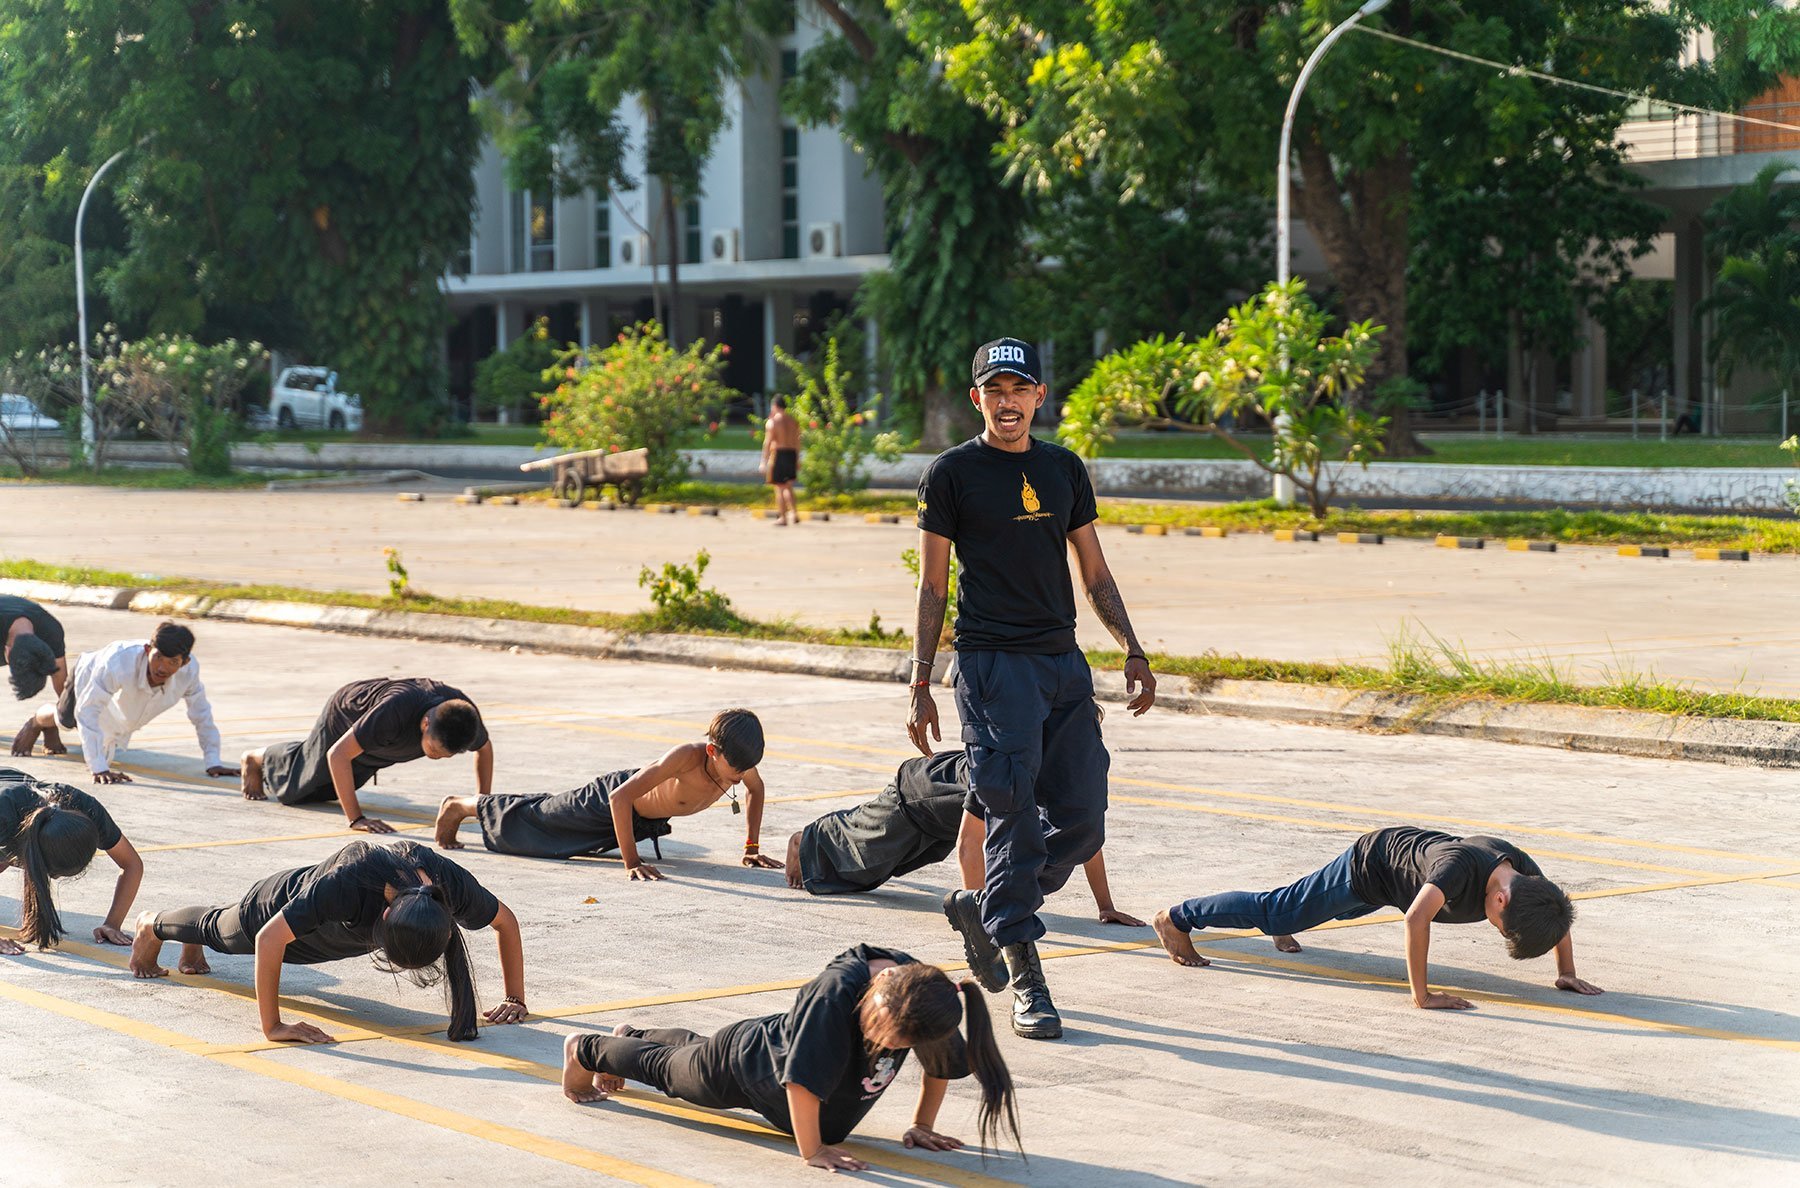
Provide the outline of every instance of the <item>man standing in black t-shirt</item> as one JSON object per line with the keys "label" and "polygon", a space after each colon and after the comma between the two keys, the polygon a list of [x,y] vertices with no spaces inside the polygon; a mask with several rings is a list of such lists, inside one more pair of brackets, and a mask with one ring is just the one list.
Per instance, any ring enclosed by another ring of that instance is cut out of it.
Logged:
{"label": "man standing in black t-shirt", "polygon": [[1210,964],[1196,950],[1189,935],[1195,928],[1249,928],[1271,936],[1282,952],[1301,952],[1293,934],[1336,920],[1358,919],[1387,906],[1405,910],[1407,972],[1414,1005],[1424,1009],[1468,1009],[1474,1004],[1463,998],[1429,989],[1427,965],[1431,925],[1489,921],[1505,938],[1510,956],[1524,961],[1554,950],[1558,974],[1555,987],[1590,996],[1603,991],[1576,975],[1571,936],[1574,908],[1567,894],[1545,877],[1531,856],[1500,838],[1482,835],[1462,837],[1411,827],[1393,827],[1368,832],[1331,863],[1283,888],[1265,892],[1226,892],[1189,899],[1157,914],[1153,925],[1173,962],[1196,968]]}
{"label": "man standing in black t-shirt", "polygon": [[1066,553],[1073,548],[1091,606],[1128,655],[1125,667],[1131,712],[1141,715],[1153,705],[1156,685],[1099,544],[1095,495],[1083,462],[1067,449],[1030,437],[1030,419],[1046,398],[1035,348],[1019,339],[1002,338],[976,350],[969,398],[984,416],[984,433],[936,457],[921,480],[918,499],[920,574],[908,732],[924,754],[941,734],[929,679],[946,609],[950,550],[954,545],[960,569],[955,636],[958,663],[955,693],[973,792],[986,818],[984,890],[951,892],[943,903],[951,923],[962,935],[973,974],[990,991],[1013,987],[1013,1030],[1027,1038],[1059,1038],[1063,1028],[1047,988],[1034,942],[1046,931],[1036,911],[1103,843],[1109,767],[1089,670],[1075,637],[1075,603]]}
{"label": "man standing in black t-shirt", "polygon": [[281,804],[292,805],[336,798],[353,830],[388,834],[394,830],[383,821],[362,814],[356,792],[381,769],[422,758],[443,759],[468,751],[475,751],[478,796],[492,794],[494,751],[477,708],[460,690],[429,678],[379,678],[348,683],[332,695],[308,737],[244,754],[242,792],[247,800],[265,800],[271,790]]}

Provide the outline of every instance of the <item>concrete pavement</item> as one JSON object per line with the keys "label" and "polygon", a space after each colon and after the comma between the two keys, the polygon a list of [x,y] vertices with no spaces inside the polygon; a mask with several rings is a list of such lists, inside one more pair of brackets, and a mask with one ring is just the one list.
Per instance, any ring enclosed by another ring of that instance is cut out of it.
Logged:
{"label": "concrete pavement", "polygon": [[[1578,968],[1610,993],[1590,1000],[1553,991],[1549,959],[1516,964],[1485,925],[1436,930],[1434,984],[1476,997],[1475,1012],[1415,1012],[1402,994],[1402,930],[1389,912],[1310,935],[1305,954],[1280,956],[1261,938],[1205,937],[1213,968],[1185,971],[1162,959],[1145,932],[1095,924],[1087,892],[1073,885],[1049,904],[1048,972],[1071,1030],[1060,1045],[1001,1038],[1021,1093],[1029,1160],[908,1154],[897,1146],[918,1084],[910,1067],[858,1134],[878,1182],[896,1184],[1444,1183],[1782,1184],[1800,1164],[1800,1018],[1793,1010],[1800,848],[1787,773],[1601,757],[1413,736],[1386,736],[1154,713],[1140,720],[1113,713],[1105,725],[1114,758],[1107,858],[1118,906],[1141,916],[1198,891],[1278,885],[1330,859],[1363,829],[1407,822],[1510,837],[1579,898]],[[249,958],[214,957],[214,977],[138,983],[115,968],[123,954],[87,945],[0,961],[0,1114],[9,1120],[5,1180],[25,1184],[347,1183],[789,1183],[809,1175],[779,1141],[641,1093],[598,1108],[571,1106],[547,1080],[567,1031],[635,1021],[705,1030],[787,1005],[792,987],[848,944],[869,939],[945,964],[961,955],[935,904],[954,872],[931,867],[866,898],[812,899],[736,864],[743,820],[719,808],[675,824],[663,884],[628,884],[615,861],[536,862],[467,849],[459,859],[517,911],[524,929],[532,1019],[460,1046],[441,1043],[441,1002],[356,960],[285,972],[284,988],[345,1042],[328,1048],[268,1050],[255,1026]],[[232,752],[303,732],[329,690],[352,676],[429,672],[480,699],[495,738],[501,791],[556,791],[695,737],[716,708],[745,703],[761,713],[770,735],[766,843],[879,787],[906,753],[895,690],[867,683],[612,663],[204,622],[198,652]],[[249,804],[202,775],[190,727],[173,712],[140,735],[134,786],[98,790],[147,859],[140,908],[227,900],[271,870],[321,860],[350,838],[331,813]],[[466,759],[395,768],[367,793],[371,809],[410,826],[473,781]],[[111,893],[103,862],[58,893],[75,937],[85,938]],[[67,609],[72,642],[141,633],[142,616]],[[500,994],[491,936],[470,938],[483,1000]],[[973,1095],[954,1086],[942,1125],[971,1138]],[[76,763],[34,758],[26,766],[45,776],[81,779]],[[0,922],[16,921],[17,879],[0,880]]]}
{"label": "concrete pavement", "polygon": [[[1800,697],[1800,637],[1787,610],[1800,558],[1759,556],[1747,563],[1700,563],[1681,555],[1663,560],[1618,557],[1612,549],[1568,547],[1554,554],[1438,550],[1421,540],[1373,546],[1277,542],[1265,536],[1141,538],[1110,527],[1102,535],[1139,632],[1150,648],[1191,655],[1211,650],[1277,659],[1380,662],[1397,639],[1443,643],[1484,661],[1551,662],[1589,681],[1639,677]],[[899,555],[916,540],[910,526],[865,525],[860,518],[779,528],[730,511],[718,518],[451,504],[442,485],[425,504],[397,504],[392,491],[162,492],[29,486],[0,488],[1,548],[6,556],[211,579],[379,592],[386,588],[382,548],[399,547],[419,589],[629,613],[649,606],[636,581],[640,566],[690,560],[702,548],[714,559],[705,579],[750,616],[829,626],[865,627],[874,612],[888,628],[911,626],[910,582]],[[1110,646],[1110,638],[1082,607],[1081,638],[1088,645]]]}

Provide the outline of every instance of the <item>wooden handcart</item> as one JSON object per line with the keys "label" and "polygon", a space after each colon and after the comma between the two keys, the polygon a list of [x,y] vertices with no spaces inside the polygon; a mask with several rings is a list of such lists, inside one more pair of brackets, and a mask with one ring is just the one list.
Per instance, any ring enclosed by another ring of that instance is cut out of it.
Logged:
{"label": "wooden handcart", "polygon": [[605,485],[612,485],[617,492],[619,501],[628,506],[637,503],[649,470],[647,448],[620,451],[599,449],[570,453],[532,461],[519,466],[522,472],[553,470],[552,489],[556,496],[578,502],[584,500],[590,488],[597,494]]}

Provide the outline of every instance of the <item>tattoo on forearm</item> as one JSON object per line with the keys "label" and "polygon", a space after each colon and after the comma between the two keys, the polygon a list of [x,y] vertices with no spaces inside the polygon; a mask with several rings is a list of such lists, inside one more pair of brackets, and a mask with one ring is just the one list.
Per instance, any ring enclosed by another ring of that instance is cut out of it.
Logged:
{"label": "tattoo on forearm", "polygon": [[913,655],[928,665],[934,658],[946,615],[947,595],[933,589],[929,583],[921,582],[918,589],[914,649]]}
{"label": "tattoo on forearm", "polygon": [[1136,653],[1141,651],[1129,620],[1123,600],[1115,580],[1109,575],[1087,589],[1089,601],[1097,616],[1119,644],[1129,653]]}

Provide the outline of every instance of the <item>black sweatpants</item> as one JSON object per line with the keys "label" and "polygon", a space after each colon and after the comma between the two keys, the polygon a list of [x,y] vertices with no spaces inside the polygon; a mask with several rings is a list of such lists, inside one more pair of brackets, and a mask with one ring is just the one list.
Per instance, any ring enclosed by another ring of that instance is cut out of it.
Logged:
{"label": "black sweatpants", "polygon": [[[636,769],[603,774],[579,788],[557,794],[491,795],[478,798],[477,816],[486,848],[496,852],[548,858],[567,858],[589,854],[602,854],[618,847],[610,806],[610,794],[636,774]],[[658,838],[672,832],[668,820],[644,818],[633,811],[633,834],[638,842]]]}
{"label": "black sweatpants", "polygon": [[153,932],[161,940],[187,944],[198,944],[217,952],[228,954],[250,954],[255,952],[255,937],[246,930],[242,922],[237,904],[220,907],[192,907],[160,912],[154,917]]}
{"label": "black sweatpants", "polygon": [[[610,1074],[649,1085],[671,1097],[709,1108],[756,1108],[749,1098],[729,1075],[730,1047],[717,1036],[708,1038],[683,1029],[634,1030],[628,1036],[585,1034],[578,1041],[576,1056],[581,1066],[591,1072]],[[787,1130],[787,1124],[770,1119],[780,1129]]]}
{"label": "black sweatpants", "polygon": [[[338,799],[329,768],[328,755],[337,738],[328,736],[324,716],[305,739],[272,745],[265,749],[263,757],[263,777],[267,794],[285,806]],[[378,766],[366,763],[360,757],[352,760],[352,786],[358,791],[380,770]]]}
{"label": "black sweatpants", "polygon": [[971,650],[959,653],[955,692],[969,764],[971,788],[987,823],[982,924],[998,946],[1037,940],[1047,931],[1036,913],[1047,895],[1061,889],[1073,871],[1103,846],[1110,759],[1103,742],[1089,667],[1080,651],[1046,655]]}

